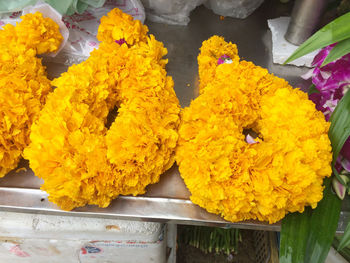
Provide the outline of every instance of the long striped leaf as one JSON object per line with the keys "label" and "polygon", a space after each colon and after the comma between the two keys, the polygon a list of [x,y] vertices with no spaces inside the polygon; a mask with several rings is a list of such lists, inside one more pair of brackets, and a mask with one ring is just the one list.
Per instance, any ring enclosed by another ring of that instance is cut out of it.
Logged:
{"label": "long striped leaf", "polygon": [[317,208],[313,212],[310,221],[310,231],[308,237],[305,253],[305,258],[304,263],[323,263],[327,256],[331,246],[338,224],[341,208],[342,201],[332,192],[331,187],[331,178],[324,179],[325,186],[323,199],[319,202]]}
{"label": "long striped leaf", "polygon": [[328,55],[323,62],[321,66],[322,67],[333,61],[334,61],[349,53],[350,53],[350,38],[349,38],[339,42],[336,46],[333,47]]}
{"label": "long striped leaf", "polygon": [[341,240],[340,241],[339,245],[337,249],[340,250],[341,250],[346,247],[350,245],[350,224],[349,222],[344,232],[344,234]]}
{"label": "long striped leaf", "polygon": [[333,165],[338,157],[339,153],[350,134],[350,92],[347,92],[343,97],[338,103],[334,111],[331,116],[330,121],[331,123],[330,128],[328,133],[330,138],[333,152]]}
{"label": "long striped leaf", "polygon": [[337,227],[341,208],[341,201],[331,190],[331,179],[327,178],[325,181],[324,197],[319,203],[316,209],[312,210],[308,208],[301,214],[295,213],[287,216],[282,220],[281,238],[280,263],[323,263],[328,253]]}
{"label": "long striped leaf", "polygon": [[285,64],[294,60],[317,49],[322,48],[329,45],[333,43],[342,41],[342,40],[350,38],[350,12],[349,12],[331,22],[318,31],[302,44],[284,63]]}
{"label": "long striped leaf", "polygon": [[282,221],[281,231],[280,252],[280,258],[279,256],[280,263],[300,263],[304,262],[305,255],[306,243],[308,238],[310,227],[311,210],[308,206],[302,214],[296,213],[288,214]]}

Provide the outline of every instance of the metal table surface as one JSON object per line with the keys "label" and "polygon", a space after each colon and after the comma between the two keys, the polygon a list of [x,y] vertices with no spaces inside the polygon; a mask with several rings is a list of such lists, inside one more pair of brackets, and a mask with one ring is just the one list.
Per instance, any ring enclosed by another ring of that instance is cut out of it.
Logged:
{"label": "metal table surface", "polygon": [[[264,4],[245,20],[226,18],[222,20],[211,11],[202,6],[193,11],[191,15],[191,21],[188,26],[173,26],[154,23],[146,21],[151,33],[155,35],[158,40],[163,41],[168,50],[168,56],[169,62],[167,66],[168,74],[173,77],[175,84],[174,88],[182,106],[186,107],[198,94],[197,56],[202,42],[215,34],[224,36],[226,41],[231,41],[237,44],[240,57],[246,60],[252,61],[257,65],[267,68],[276,75],[285,78],[294,86],[305,86],[299,76],[308,69],[289,66],[273,65],[272,60],[271,45],[271,34],[267,26],[267,19],[290,15],[291,4],[282,4],[276,0],[266,0]],[[0,180],[0,210],[23,212],[80,216],[126,219],[175,223],[204,225],[280,231],[280,223],[270,225],[266,223],[255,221],[247,221],[236,223],[227,222],[217,215],[211,214],[194,204],[189,199],[190,194],[180,176],[176,165],[162,175],[159,184],[150,185],[145,195],[136,197],[130,196],[121,196],[112,202],[108,208],[99,208],[95,206],[89,206],[78,208],[68,212],[60,210],[57,206],[47,201],[47,194],[39,189],[42,181],[33,174],[26,161],[22,161],[18,167],[27,167],[27,171],[11,172]],[[57,77],[62,72],[66,70],[66,66],[55,64],[47,64],[47,68],[50,77]],[[337,230],[341,232],[346,228],[343,222],[350,217],[347,212],[342,212],[341,219]]]}

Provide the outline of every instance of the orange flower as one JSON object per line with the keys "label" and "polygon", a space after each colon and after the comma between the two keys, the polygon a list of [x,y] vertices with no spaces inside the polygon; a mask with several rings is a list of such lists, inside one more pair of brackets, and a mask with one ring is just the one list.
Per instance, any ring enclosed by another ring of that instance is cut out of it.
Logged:
{"label": "orange flower", "polygon": [[41,61],[36,55],[57,50],[62,40],[58,25],[49,18],[43,18],[41,13],[22,15],[22,21],[15,26],[8,24],[0,32],[0,142],[0,177],[2,177],[11,170],[16,167],[22,155],[23,150],[29,143],[30,128],[32,124],[38,117],[40,111],[51,88],[50,82],[46,76],[45,67],[42,66]]}

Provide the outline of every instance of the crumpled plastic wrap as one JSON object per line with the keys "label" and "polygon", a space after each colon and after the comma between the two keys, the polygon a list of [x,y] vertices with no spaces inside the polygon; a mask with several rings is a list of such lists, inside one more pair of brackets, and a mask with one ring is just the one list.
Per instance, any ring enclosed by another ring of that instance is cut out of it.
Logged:
{"label": "crumpled plastic wrap", "polygon": [[219,15],[242,19],[248,16],[263,3],[264,0],[141,0],[145,8],[147,14],[147,18],[151,21],[156,22],[177,25],[187,25],[190,20],[190,12],[204,3],[207,8],[211,9],[214,13]]}
{"label": "crumpled plastic wrap", "polygon": [[54,54],[45,55],[43,60],[47,61],[64,64],[69,66],[73,64],[78,64],[85,60],[89,55],[91,51],[99,46],[99,43],[96,37],[98,27],[100,23],[100,18],[116,7],[129,14],[143,23],[145,19],[145,12],[143,6],[139,0],[107,0],[103,6],[99,8],[88,7],[83,14],[76,14],[69,16],[66,15],[62,17],[58,12],[49,5],[43,2],[39,2],[35,5],[24,8],[22,12],[18,12],[2,14],[0,21],[0,27],[8,23],[15,24],[20,21],[20,15],[28,13],[34,13],[39,10],[45,17],[49,17],[59,24],[61,32],[64,38],[64,42],[61,46],[59,51]]}
{"label": "crumpled plastic wrap", "polygon": [[96,37],[98,26],[99,26],[101,17],[105,15],[114,8],[119,8],[124,12],[129,14],[143,23],[146,17],[146,15],[143,6],[139,0],[107,0],[102,8],[89,8],[82,14],[76,14],[69,16],[63,16],[63,21],[68,28],[70,33],[67,45],[63,49],[55,58],[55,62],[67,65],[78,64],[85,60],[89,55],[91,51],[99,46],[99,42]]}
{"label": "crumpled plastic wrap", "polygon": [[198,6],[203,4],[207,0],[141,0],[141,1],[145,8],[147,14],[147,18],[151,21],[156,22],[177,25],[187,25],[190,20],[189,16],[191,11],[195,9]]}
{"label": "crumpled plastic wrap", "polygon": [[206,7],[213,10],[213,12],[217,14],[222,16],[226,16],[235,18],[239,18],[243,19],[247,17],[262,4],[264,0],[208,0],[205,4]]}
{"label": "crumpled plastic wrap", "polygon": [[[49,4],[53,7],[61,14],[71,15],[75,13],[83,13],[89,6],[93,7],[98,8],[103,6],[106,0],[43,0]],[[5,13],[21,11],[23,9],[28,6],[35,5],[38,0],[10,0],[8,1],[0,1],[0,13]]]}

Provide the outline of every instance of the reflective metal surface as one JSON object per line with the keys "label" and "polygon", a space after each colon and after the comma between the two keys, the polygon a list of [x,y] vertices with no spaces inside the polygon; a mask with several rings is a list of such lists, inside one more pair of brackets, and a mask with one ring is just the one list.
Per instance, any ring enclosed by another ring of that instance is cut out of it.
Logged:
{"label": "reflective metal surface", "polygon": [[292,13],[290,22],[285,37],[286,40],[293,44],[298,45],[302,44],[306,40],[310,37],[315,30],[319,22],[325,8],[329,0],[296,0]]}
{"label": "reflective metal surface", "polygon": [[[300,75],[308,69],[291,66],[281,66],[272,64],[271,43],[271,35],[267,27],[267,19],[288,15],[291,9],[291,4],[284,5],[277,1],[267,1],[252,15],[244,20],[228,18],[223,20],[204,7],[197,8],[191,15],[191,21],[187,27],[166,25],[147,22],[151,33],[155,35],[157,39],[163,41],[168,50],[168,72],[174,79],[176,93],[183,107],[188,106],[198,93],[197,66],[197,56],[202,42],[215,34],[224,36],[227,41],[231,41],[237,44],[240,58],[252,61],[256,64],[267,68],[276,75],[287,79],[294,86],[302,86],[306,83],[301,82]],[[93,206],[88,206],[68,212],[61,210],[56,206],[48,201],[46,193],[38,189],[42,181],[35,176],[31,170],[17,172],[13,171],[0,180],[0,209],[21,212],[26,212],[108,218],[121,218],[137,220],[168,222],[183,224],[216,225],[214,226],[272,230],[280,230],[280,223],[271,225],[255,221],[248,221],[237,223],[229,223],[218,216],[209,213],[189,201],[190,194],[180,176],[176,165],[162,175],[159,183],[148,187],[147,195],[139,197],[122,196],[112,202],[110,206],[104,209]],[[47,69],[51,77],[56,77],[67,68],[61,65],[48,64]],[[22,161],[19,167],[28,167],[27,161]],[[341,218],[346,219],[349,214],[343,213]],[[340,222],[340,230],[344,230],[345,226]]]}

